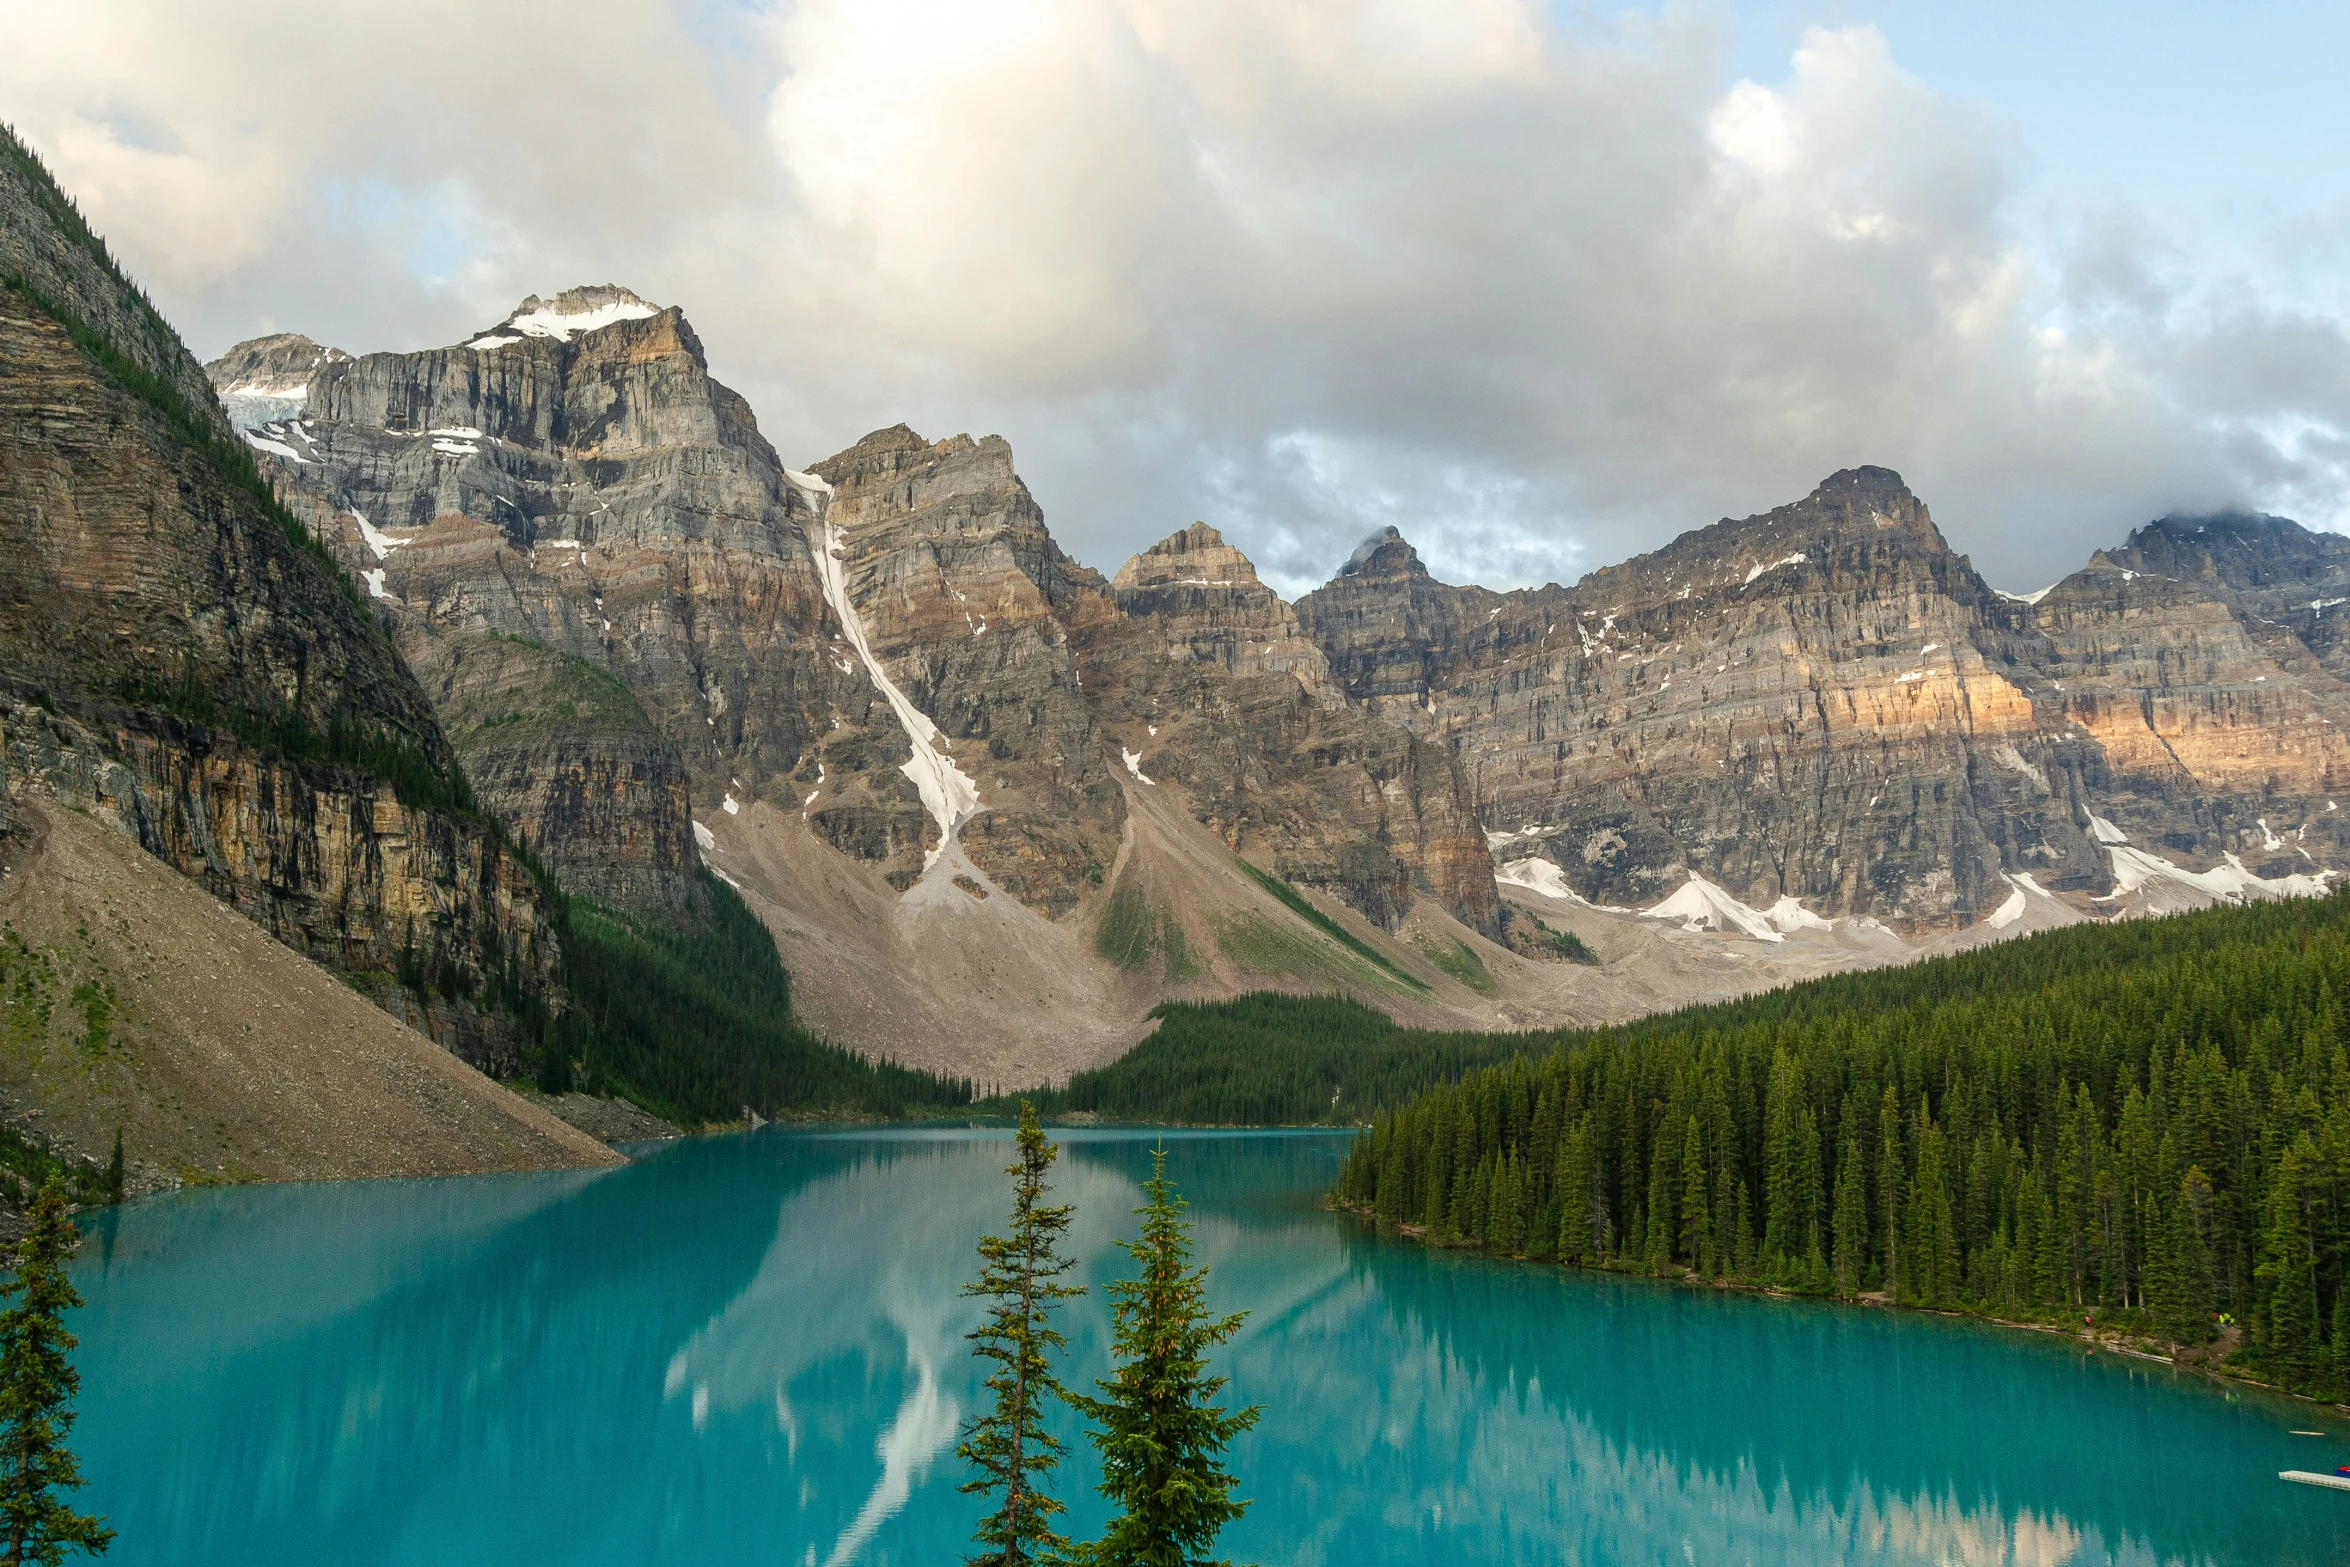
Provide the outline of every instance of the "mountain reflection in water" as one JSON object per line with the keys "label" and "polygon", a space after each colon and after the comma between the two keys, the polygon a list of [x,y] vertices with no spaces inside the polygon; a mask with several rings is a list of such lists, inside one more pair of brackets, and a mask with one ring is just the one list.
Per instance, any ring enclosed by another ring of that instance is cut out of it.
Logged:
{"label": "mountain reflection in water", "polygon": [[[951,1448],[983,1391],[964,1339],[980,1313],[959,1291],[1008,1198],[1006,1133],[861,1129],[695,1140],[611,1173],[194,1192],[99,1217],[80,1264],[85,1498],[121,1532],[111,1563],[642,1562],[932,1563],[959,1559],[978,1508]],[[2330,1467],[2348,1444],[2291,1437],[2310,1407],[2239,1395],[2061,1342],[1933,1318],[1732,1296],[1483,1261],[1388,1243],[1318,1207],[1345,1143],[1326,1134],[1168,1134],[1169,1170],[1191,1202],[1214,1307],[1252,1313],[1220,1365],[1266,1417],[1234,1452],[1252,1507],[1220,1549],[1261,1563],[2094,1563],[2340,1561],[2350,1554],[2350,1499],[2275,1481],[2283,1467]],[[1107,1302],[1155,1133],[1065,1131],[1056,1198],[1079,1207],[1070,1242],[1091,1293],[1066,1313],[1070,1383],[1107,1371]],[[1070,1532],[1098,1527],[1091,1451],[1063,1419]]]}

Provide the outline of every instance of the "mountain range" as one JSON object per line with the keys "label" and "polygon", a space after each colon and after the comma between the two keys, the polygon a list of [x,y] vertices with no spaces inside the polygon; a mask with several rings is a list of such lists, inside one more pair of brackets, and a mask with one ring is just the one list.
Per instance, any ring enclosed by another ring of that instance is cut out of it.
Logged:
{"label": "mountain range", "polygon": [[[583,983],[565,944],[580,911],[691,952],[737,896],[775,940],[798,1022],[841,1047],[997,1087],[1035,1083],[1106,1061],[1150,1031],[1158,1005],[1266,989],[1349,994],[1418,1026],[1489,1029],[1601,1022],[2075,922],[2322,891],[2343,859],[2350,540],[2251,514],[2157,519],[2035,595],[1995,592],[1893,471],[1855,466],[1773,512],[1714,522],[1577,583],[1503,592],[1437,581],[1396,528],[1376,532],[1318,589],[1286,603],[1211,525],[1195,522],[1103,574],[1062,550],[1003,439],[882,429],[829,456],[782,459],[680,311],[611,284],[534,297],[458,344],[416,352],[347,352],[292,333],[254,339],[200,367],[30,155],[9,139],[0,160],[0,896],[21,950],[109,1001],[112,1036],[177,1041],[190,1080],[220,1078],[256,1024],[175,1013],[188,984],[267,994],[226,935],[199,936],[168,984],[138,897],[108,893],[125,843],[193,883],[190,910],[274,937],[284,959],[341,977],[340,996],[488,1075],[463,1089],[484,1116],[530,1114],[462,1158],[552,1160],[568,1128],[488,1084],[548,1066]],[[188,1171],[311,1169],[284,1146],[237,1145],[232,1122],[150,1092],[140,1131]],[[102,1139],[94,1098],[56,1064],[19,1071],[9,1094]],[[56,1004],[11,1024],[39,1060],[106,1032]]]}
{"label": "mountain range", "polygon": [[293,336],[243,343],[206,368],[304,524],[361,577],[484,801],[572,883],[642,910],[683,896],[698,861],[734,882],[775,932],[810,1021],[849,1046],[1010,1083],[1100,1061],[1139,1035],[1155,1003],[1269,986],[1345,990],[1419,1023],[1478,1027],[1585,1022],[2070,921],[2317,890],[2340,861],[2350,699],[2338,626],[2350,584],[2350,543],[2270,516],[2159,519],[2038,595],[1993,591],[1894,472],[1857,466],[1771,513],[1716,522],[1572,585],[1507,592],[1439,583],[1395,528],[1376,533],[1320,588],[1287,604],[1211,526],[1196,523],[1101,575],[1059,548],[1005,441],[885,429],[796,470],[768,446],[744,400],[716,382],[685,315],[609,284],[526,300],[505,320],[442,350],[352,354]]}

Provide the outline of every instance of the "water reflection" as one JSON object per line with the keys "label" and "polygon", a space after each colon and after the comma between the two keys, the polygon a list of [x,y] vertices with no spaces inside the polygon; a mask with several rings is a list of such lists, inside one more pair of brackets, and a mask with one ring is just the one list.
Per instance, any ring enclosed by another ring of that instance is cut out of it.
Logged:
{"label": "water reflection", "polygon": [[[983,1393],[965,1341],[980,1308],[960,1295],[978,1233],[1002,1220],[1008,1146],[997,1133],[774,1133],[687,1145],[607,1175],[195,1194],[121,1214],[108,1258],[86,1257],[84,1466],[121,1536],[114,1562],[666,1562],[738,1557],[826,1566],[958,1560],[979,1504],[959,1494],[953,1435]],[[1224,1541],[1234,1558],[1266,1562],[2115,1563],[2341,1560],[2344,1499],[2276,1483],[2276,1469],[2330,1464],[2337,1449],[2285,1436],[2293,1408],[2227,1400],[2165,1374],[1957,1323],[1673,1291],[1393,1247],[1317,1208],[1343,1144],[1310,1135],[1172,1138],[1169,1168],[1192,1200],[1215,1307],[1253,1312],[1228,1358],[1235,1397],[1267,1407],[1234,1456],[1256,1505]],[[1107,1371],[1107,1281],[1149,1165],[1145,1138],[1071,1133],[1059,1191],[1080,1208],[1071,1239],[1092,1294],[1068,1314],[1072,1382]],[[1099,1524],[1089,1452],[1067,1425],[1072,1531]]]}

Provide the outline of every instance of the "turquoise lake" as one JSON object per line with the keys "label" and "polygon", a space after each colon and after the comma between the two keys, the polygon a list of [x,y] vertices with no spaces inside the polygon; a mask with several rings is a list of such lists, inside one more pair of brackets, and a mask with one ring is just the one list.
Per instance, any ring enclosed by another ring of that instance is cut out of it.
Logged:
{"label": "turquoise lake", "polygon": [[[1003,1219],[1008,1135],[997,1131],[770,1131],[677,1144],[608,1173],[201,1191],[96,1218],[78,1264],[84,1506],[110,1515],[114,1564],[939,1564],[960,1561],[977,1508],[951,1449],[980,1389],[963,1338],[977,1312],[960,1294],[979,1234]],[[2277,1471],[2350,1462],[2350,1418],[2038,1336],[1931,1317],[1716,1294],[1441,1254],[1384,1241],[1318,1206],[1346,1145],[1331,1134],[1167,1134],[1168,1170],[1189,1198],[1216,1305],[1253,1313],[1222,1364],[1264,1420],[1235,1452],[1252,1510],[1223,1537],[1225,1555],[1258,1563],[2337,1563],[2350,1559],[2350,1495],[2279,1483]],[[1085,1283],[1118,1277],[1151,1139],[1132,1132],[1069,1131],[1057,1173]],[[1106,1311],[1097,1289],[1067,1312],[1071,1383],[1106,1370]],[[1073,1532],[1098,1524],[1090,1449],[1074,1441],[1061,1486]]]}

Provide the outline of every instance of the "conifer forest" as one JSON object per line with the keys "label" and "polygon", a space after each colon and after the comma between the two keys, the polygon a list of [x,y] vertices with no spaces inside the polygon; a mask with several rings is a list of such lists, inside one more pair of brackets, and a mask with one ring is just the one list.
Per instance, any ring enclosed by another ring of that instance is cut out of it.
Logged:
{"label": "conifer forest", "polygon": [[1374,1115],[1349,1153],[1336,1200],[1434,1244],[1471,1246],[1502,1256],[1847,1298],[1878,1292],[1896,1302],[2022,1319],[2110,1321],[2187,1347],[2242,1335],[2236,1364],[2282,1387],[2327,1398],[2350,1396],[2350,1061],[2343,1006],[2350,979],[2350,896],[2065,930],[1943,961],[1823,980],[1748,1000],[1572,1037],[1552,1052],[1485,1067]]}

